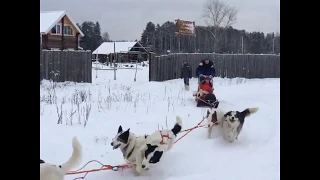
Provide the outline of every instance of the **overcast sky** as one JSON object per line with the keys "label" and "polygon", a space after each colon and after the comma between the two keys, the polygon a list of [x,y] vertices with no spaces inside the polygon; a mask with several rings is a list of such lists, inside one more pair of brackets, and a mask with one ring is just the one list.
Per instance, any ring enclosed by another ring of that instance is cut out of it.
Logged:
{"label": "overcast sky", "polygon": [[[82,23],[84,21],[99,21],[103,33],[106,30],[109,34],[112,40],[131,40],[140,39],[141,34],[146,25],[147,22],[151,21],[156,24],[161,24],[168,20],[173,21],[179,18],[181,19],[195,21],[197,25],[206,25],[202,17],[203,7],[203,3],[207,0],[40,0],[40,10],[66,10],[76,22]],[[249,32],[256,31],[261,31],[266,33],[273,32],[280,32],[280,0],[225,0],[225,1],[239,10],[237,23],[232,27],[239,29],[244,29]]]}

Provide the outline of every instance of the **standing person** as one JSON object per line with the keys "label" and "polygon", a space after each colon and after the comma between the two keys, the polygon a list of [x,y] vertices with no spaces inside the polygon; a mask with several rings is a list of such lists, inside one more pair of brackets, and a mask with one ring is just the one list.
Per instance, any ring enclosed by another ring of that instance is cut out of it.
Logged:
{"label": "standing person", "polygon": [[199,64],[199,65],[196,70],[196,75],[199,79],[199,82],[201,82],[206,78],[202,76],[206,75],[204,76],[209,76],[211,78],[215,76],[215,69],[213,65],[213,62],[207,58],[208,59],[202,60]]}
{"label": "standing person", "polygon": [[186,62],[188,61],[183,61],[183,65],[181,69],[181,74],[180,78],[184,80],[185,89],[188,91],[189,89],[189,79],[193,78],[192,77],[192,73],[190,65]]}

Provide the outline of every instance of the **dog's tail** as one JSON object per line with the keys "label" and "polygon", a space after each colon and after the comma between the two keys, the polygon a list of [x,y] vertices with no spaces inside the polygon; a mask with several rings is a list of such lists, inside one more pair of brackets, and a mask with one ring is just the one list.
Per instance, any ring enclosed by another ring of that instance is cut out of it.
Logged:
{"label": "dog's tail", "polygon": [[171,128],[171,130],[175,136],[180,132],[181,132],[182,128],[182,121],[180,117],[178,116],[176,116],[176,122],[173,128],[172,130]]}
{"label": "dog's tail", "polygon": [[250,116],[250,115],[255,113],[260,109],[258,108],[248,108],[241,112],[241,114],[242,114],[246,117]]}
{"label": "dog's tail", "polygon": [[60,166],[64,174],[65,174],[77,165],[79,164],[82,158],[82,149],[81,145],[75,136],[72,140],[73,153],[72,154],[68,161],[66,162]]}

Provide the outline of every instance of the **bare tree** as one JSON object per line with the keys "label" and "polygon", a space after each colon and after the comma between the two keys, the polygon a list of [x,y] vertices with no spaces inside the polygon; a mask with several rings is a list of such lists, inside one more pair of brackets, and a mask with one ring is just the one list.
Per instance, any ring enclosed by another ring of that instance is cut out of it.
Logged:
{"label": "bare tree", "polygon": [[223,27],[224,28],[229,27],[235,23],[237,19],[238,10],[236,8],[229,5],[224,1],[222,0],[208,0],[204,3],[203,10],[203,16],[207,25],[212,26],[214,27],[214,31],[213,36],[215,40],[214,45],[214,49],[216,50],[218,43],[221,38],[219,34],[219,27]]}
{"label": "bare tree", "polygon": [[110,37],[108,33],[109,32],[104,32],[102,35],[103,42],[107,42],[110,41]]}

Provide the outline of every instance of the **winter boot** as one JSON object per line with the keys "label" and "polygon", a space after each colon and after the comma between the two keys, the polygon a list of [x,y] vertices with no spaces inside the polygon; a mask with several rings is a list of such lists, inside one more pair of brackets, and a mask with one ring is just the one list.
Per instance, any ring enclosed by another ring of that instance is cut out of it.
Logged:
{"label": "winter boot", "polygon": [[185,90],[187,91],[191,90],[190,89],[189,85],[185,85]]}

